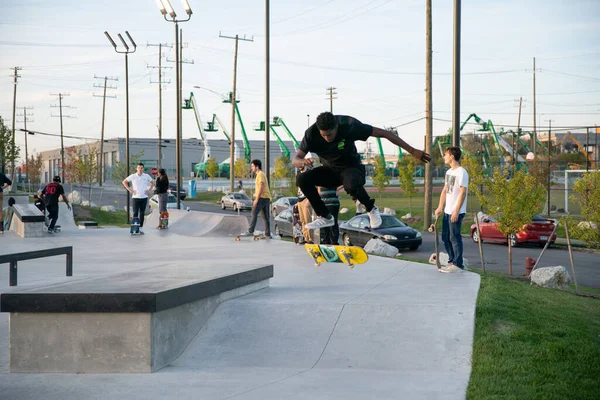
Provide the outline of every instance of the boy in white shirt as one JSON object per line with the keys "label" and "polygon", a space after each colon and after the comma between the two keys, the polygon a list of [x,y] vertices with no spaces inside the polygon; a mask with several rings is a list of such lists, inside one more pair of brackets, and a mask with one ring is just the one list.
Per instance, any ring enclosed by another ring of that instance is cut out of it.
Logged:
{"label": "boy in white shirt", "polygon": [[447,148],[444,154],[444,162],[451,167],[446,173],[445,178],[445,184],[441,194],[438,207],[435,211],[436,218],[443,213],[442,236],[442,240],[449,258],[448,265],[440,269],[440,272],[451,273],[464,270],[463,257],[463,245],[461,233],[462,221],[466,212],[469,178],[467,171],[460,165],[461,151],[459,147],[453,146]]}
{"label": "boy in white shirt", "polygon": [[[133,206],[133,218],[140,218],[140,234],[144,234],[141,229],[143,227],[145,210],[146,210],[148,201],[148,196],[152,191],[155,184],[153,180],[149,175],[144,173],[144,163],[139,162],[136,167],[136,173],[132,174],[124,179],[122,183],[126,190],[132,194]],[[131,183],[131,188],[129,184],[129,183]]]}

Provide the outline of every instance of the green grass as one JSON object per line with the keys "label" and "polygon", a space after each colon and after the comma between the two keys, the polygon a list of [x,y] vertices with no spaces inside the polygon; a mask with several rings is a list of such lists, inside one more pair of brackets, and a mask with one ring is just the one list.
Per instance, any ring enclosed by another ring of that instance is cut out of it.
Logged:
{"label": "green grass", "polygon": [[467,399],[596,399],[600,390],[600,300],[572,295],[561,291],[532,287],[527,283],[509,279],[490,273],[482,276],[481,286],[477,302],[474,345],[472,360],[472,371],[467,394]]}
{"label": "green grass", "polygon": [[127,223],[127,214],[125,210],[118,210],[114,212],[103,211],[98,208],[79,206],[74,206],[81,209],[81,212],[75,212],[75,220],[76,224],[80,221],[93,221],[97,222],[99,226],[108,226],[127,227],[131,226]]}

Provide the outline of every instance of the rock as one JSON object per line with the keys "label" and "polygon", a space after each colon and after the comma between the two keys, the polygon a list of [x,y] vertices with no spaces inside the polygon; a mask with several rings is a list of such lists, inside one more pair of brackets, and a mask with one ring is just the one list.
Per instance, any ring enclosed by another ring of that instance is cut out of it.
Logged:
{"label": "rock", "polygon": [[383,213],[384,214],[392,215],[394,216],[396,215],[396,211],[393,209],[386,207],[385,206]]}
{"label": "rock", "polygon": [[349,209],[345,207],[344,207],[340,209],[339,214],[344,214],[349,212]]}
{"label": "rock", "polygon": [[372,239],[368,241],[364,248],[365,252],[369,254],[388,257],[394,257],[399,253],[398,249],[386,243],[379,239]]}
{"label": "rock", "polygon": [[407,220],[412,218],[412,214],[410,213],[408,213],[402,216],[401,217],[402,220]]}
{"label": "rock", "polygon": [[[447,253],[443,252],[439,252],[440,258],[440,264],[445,267],[448,263],[449,258]],[[432,253],[429,259],[429,263],[434,264],[436,264],[435,255],[436,257],[435,253]],[[468,258],[463,257],[463,265],[465,268],[469,266]]]}
{"label": "rock", "polygon": [[581,221],[577,226],[578,228],[583,229],[591,229],[595,230],[597,229],[597,225],[594,223],[590,221]]}
{"label": "rock", "polygon": [[73,204],[77,205],[81,204],[82,199],[81,194],[77,191],[75,190],[70,193],[69,193],[67,197],[70,203]]}
{"label": "rock", "polygon": [[96,203],[88,201],[89,200],[84,200],[80,203],[82,206],[95,207],[93,208],[97,207]]}
{"label": "rock", "polygon": [[544,287],[563,290],[567,289],[571,281],[570,276],[567,271],[563,266],[555,266],[551,267],[547,267],[535,269],[531,274],[531,284]]}
{"label": "rock", "polygon": [[116,208],[113,206],[102,206],[101,209],[103,211],[112,212],[116,212]]}

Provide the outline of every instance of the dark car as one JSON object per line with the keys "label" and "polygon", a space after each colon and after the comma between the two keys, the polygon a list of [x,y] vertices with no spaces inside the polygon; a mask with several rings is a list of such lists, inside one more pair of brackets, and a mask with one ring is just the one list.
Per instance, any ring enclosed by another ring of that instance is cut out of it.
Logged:
{"label": "dark car", "polygon": [[[177,193],[176,182],[169,182],[169,189],[166,191],[170,194],[171,194],[175,195],[176,191]],[[185,188],[184,190],[183,183],[182,185],[179,192],[180,194],[180,199],[183,200],[186,198],[187,194],[187,190]]]}
{"label": "dark car", "polygon": [[[547,219],[541,216],[535,216],[529,224],[524,225],[516,235],[512,234],[509,239],[510,245],[514,247],[522,243],[533,243],[542,246],[547,242],[549,236],[551,236],[550,243],[556,242],[556,233],[553,234],[556,224],[555,220]],[[495,242],[506,243],[507,239],[506,235],[502,234],[498,228],[498,223],[492,216],[484,216],[479,223],[481,233],[477,232],[477,224],[472,224],[470,228],[470,235],[475,244],[480,240],[488,242]]]}
{"label": "dark car", "polygon": [[284,236],[293,237],[293,231],[292,210],[284,210],[274,218],[274,230],[275,234],[282,237]]}
{"label": "dark car", "polygon": [[354,245],[364,247],[369,240],[377,238],[394,247],[399,249],[408,248],[415,251],[422,243],[421,233],[405,224],[392,215],[385,214],[381,214],[382,222],[381,226],[375,229],[370,229],[370,221],[368,215],[363,215],[356,216],[348,221],[344,222],[340,224],[340,232],[344,245]]}

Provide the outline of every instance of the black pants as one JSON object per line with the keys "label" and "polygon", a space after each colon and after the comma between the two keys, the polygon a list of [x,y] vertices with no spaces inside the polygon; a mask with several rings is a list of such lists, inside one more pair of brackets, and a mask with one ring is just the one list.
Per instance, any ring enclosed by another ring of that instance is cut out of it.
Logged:
{"label": "black pants", "polygon": [[139,216],[140,222],[140,227],[143,227],[146,207],[147,207],[148,198],[133,198],[133,218],[138,218]]}
{"label": "black pants", "polygon": [[334,217],[335,223],[333,226],[320,229],[320,243],[322,244],[339,245],[339,232],[338,217],[340,206],[336,205],[337,206],[326,206],[331,215]]}
{"label": "black pants", "polygon": [[365,169],[363,165],[356,167],[349,167],[342,169],[335,169],[323,166],[315,168],[298,175],[297,184],[308,199],[314,210],[317,215],[324,217],[330,214],[320,196],[316,186],[329,187],[336,187],[343,185],[345,191],[354,198],[358,199],[365,207],[367,211],[371,211],[374,205],[375,201],[371,199],[364,188],[365,182]]}
{"label": "black pants", "polygon": [[48,205],[47,207],[48,213],[48,217],[50,221],[49,229],[54,229],[56,223],[58,218],[59,208],[58,204],[54,204],[56,205]]}

